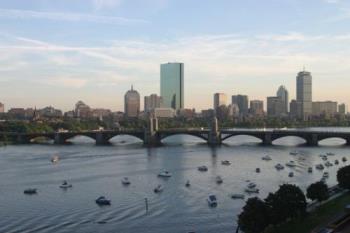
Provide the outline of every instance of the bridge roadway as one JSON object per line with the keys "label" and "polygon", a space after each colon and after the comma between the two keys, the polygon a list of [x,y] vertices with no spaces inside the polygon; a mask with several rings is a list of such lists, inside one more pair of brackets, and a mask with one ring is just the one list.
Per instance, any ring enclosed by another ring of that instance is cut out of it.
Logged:
{"label": "bridge roadway", "polygon": [[298,129],[289,129],[285,130],[277,129],[222,129],[214,132],[210,129],[206,128],[191,128],[187,129],[177,129],[157,130],[149,133],[147,129],[123,130],[88,131],[75,132],[29,133],[12,133],[0,132],[0,140],[7,140],[22,144],[32,142],[35,138],[43,137],[54,141],[55,144],[65,144],[68,140],[78,136],[84,136],[94,139],[97,145],[101,145],[108,144],[110,139],[119,135],[128,135],[133,136],[143,141],[146,146],[156,146],[161,145],[161,141],[169,136],[178,135],[191,135],[202,139],[210,145],[219,145],[229,138],[241,135],[251,136],[260,139],[264,145],[272,145],[273,141],[285,137],[292,136],[301,138],[305,140],[307,145],[314,146],[318,145],[319,141],[330,138],[340,138],[345,140],[347,145],[350,145],[350,132],[338,131],[317,131]]}

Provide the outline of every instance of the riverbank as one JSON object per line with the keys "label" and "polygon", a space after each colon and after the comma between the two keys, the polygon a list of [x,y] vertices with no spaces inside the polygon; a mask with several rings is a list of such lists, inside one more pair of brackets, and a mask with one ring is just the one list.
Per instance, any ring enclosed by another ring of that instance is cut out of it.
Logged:
{"label": "riverbank", "polygon": [[319,207],[312,212],[308,214],[308,216],[304,218],[295,220],[287,223],[274,229],[266,232],[271,233],[310,233],[314,229],[318,227],[328,223],[338,215],[343,212],[345,206],[350,203],[350,193],[348,192],[343,195]]}

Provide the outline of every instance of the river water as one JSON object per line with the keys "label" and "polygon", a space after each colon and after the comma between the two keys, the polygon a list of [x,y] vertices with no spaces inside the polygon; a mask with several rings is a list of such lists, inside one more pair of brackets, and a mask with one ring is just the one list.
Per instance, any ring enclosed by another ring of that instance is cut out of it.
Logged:
{"label": "river water", "polygon": [[[331,174],[327,182],[330,186],[336,184],[336,170],[348,163],[343,163],[340,159],[344,156],[350,160],[349,147],[343,146],[341,139],[330,139],[323,141],[319,147],[303,147],[301,139],[290,137],[280,139],[272,146],[260,146],[258,140],[250,137],[242,136],[232,138],[223,145],[214,149],[209,147],[201,140],[190,136],[174,136],[164,140],[164,146],[157,148],[144,148],[139,140],[126,136],[120,136],[113,139],[111,146],[95,146],[92,140],[82,137],[73,138],[72,145],[57,146],[50,144],[21,145],[0,147],[0,232],[8,233],[15,232],[75,232],[79,233],[96,232],[120,232],[124,233],[139,232],[149,233],[172,232],[231,232],[235,231],[237,216],[246,201],[230,199],[229,193],[242,193],[247,184],[246,179],[256,183],[260,189],[259,197],[265,198],[269,192],[275,191],[282,183],[298,184],[304,191],[308,185],[321,179],[323,172],[315,170],[312,174],[307,173],[307,168],[323,162],[318,155],[333,152],[336,156],[329,156],[329,161],[340,160],[340,164],[326,169]],[[102,207],[97,206],[94,200],[102,194],[112,200],[112,206]],[[284,164],[293,159],[297,164],[297,168],[288,168],[279,172],[273,167],[278,163]],[[218,205],[215,209],[209,207],[206,200],[209,194],[215,194],[218,199]],[[165,180],[156,176],[163,169],[169,170],[173,175],[170,179]],[[58,188],[63,179],[73,184],[73,188],[66,190]],[[38,188],[38,194],[29,196],[22,193],[25,188]],[[156,194],[152,191],[159,183],[165,187],[162,193]],[[126,187],[121,184],[121,178],[128,176],[132,184]],[[209,168],[209,172],[199,172],[196,167],[205,165]],[[216,184],[215,178],[219,174],[225,181],[220,185]],[[60,159],[57,164],[52,164],[50,160],[56,154]],[[269,154],[273,161],[266,162],[260,158]],[[233,163],[229,166],[221,165],[221,160],[228,160]],[[300,154],[294,157],[288,153],[296,149]],[[149,209],[147,214],[145,207],[145,198],[148,199]],[[186,189],[185,184],[187,180],[191,180],[191,187]],[[290,170],[296,175],[292,178],[288,177]],[[261,168],[261,173],[257,174],[254,169]]]}

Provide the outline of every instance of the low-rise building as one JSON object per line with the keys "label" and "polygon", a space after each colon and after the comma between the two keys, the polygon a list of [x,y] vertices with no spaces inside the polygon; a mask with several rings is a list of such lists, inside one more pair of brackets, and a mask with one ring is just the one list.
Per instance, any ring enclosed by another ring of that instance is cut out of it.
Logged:
{"label": "low-rise building", "polygon": [[332,116],[336,114],[337,114],[337,109],[338,105],[337,102],[329,101],[318,101],[312,103],[312,114],[315,116],[322,116],[320,115]]}
{"label": "low-rise building", "polygon": [[157,108],[153,109],[151,113],[152,113],[154,117],[159,118],[174,118],[175,116],[175,110],[172,108]]}

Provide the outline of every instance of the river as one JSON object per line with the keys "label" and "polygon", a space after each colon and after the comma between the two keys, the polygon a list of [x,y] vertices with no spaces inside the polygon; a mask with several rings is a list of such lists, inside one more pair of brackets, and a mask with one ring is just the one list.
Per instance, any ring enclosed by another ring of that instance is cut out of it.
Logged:
{"label": "river", "polygon": [[[303,147],[301,139],[290,137],[280,139],[272,146],[260,146],[258,140],[250,137],[242,136],[231,138],[222,147],[210,148],[199,139],[189,136],[174,136],[164,140],[164,146],[156,148],[145,148],[137,139],[126,136],[120,136],[113,139],[111,146],[97,146],[88,138],[78,137],[73,140],[71,145],[58,146],[50,144],[16,145],[0,147],[0,232],[8,233],[21,232],[56,233],[71,232],[81,233],[96,232],[146,233],[175,232],[233,232],[236,226],[237,216],[246,201],[230,199],[229,193],[242,193],[247,184],[246,179],[256,183],[260,190],[259,197],[265,198],[269,192],[273,192],[283,183],[298,184],[304,191],[309,184],[321,179],[323,172],[315,169],[312,174],[307,173],[307,168],[323,162],[319,155],[331,152],[336,156],[329,156],[329,161],[340,160],[340,164],[326,169],[331,174],[327,182],[330,186],[336,184],[336,171],[346,164],[341,161],[343,155],[350,160],[349,147],[343,146],[341,139],[330,139],[323,141],[319,147]],[[112,206],[101,207],[96,205],[95,199],[102,194],[112,200]],[[273,167],[278,163],[284,164],[293,159],[298,166],[278,171]],[[209,194],[215,194],[218,199],[218,205],[215,209],[209,207],[206,200]],[[169,180],[162,179],[156,176],[163,168],[174,174]],[[27,188],[38,188],[38,195],[24,195],[22,191]],[[71,189],[63,190],[59,188],[64,179],[74,185]],[[159,183],[165,187],[162,193],[156,194],[152,191]],[[126,187],[121,184],[121,178],[128,176],[132,184]],[[208,172],[199,172],[196,167],[205,165],[209,168]],[[50,160],[54,155],[59,155],[60,161],[53,165]],[[219,174],[223,179],[223,184],[217,185],[214,178]],[[221,160],[228,160],[233,163],[229,166],[221,165]],[[273,161],[264,161],[260,158],[269,154]],[[296,149],[300,154],[294,157],[288,153]],[[149,209],[147,214],[145,207],[145,198],[148,199]],[[191,180],[191,187],[185,188],[186,180]],[[295,177],[287,177],[290,171],[294,171]],[[257,167],[261,168],[261,173],[254,172]]]}

